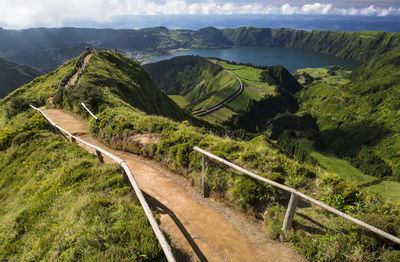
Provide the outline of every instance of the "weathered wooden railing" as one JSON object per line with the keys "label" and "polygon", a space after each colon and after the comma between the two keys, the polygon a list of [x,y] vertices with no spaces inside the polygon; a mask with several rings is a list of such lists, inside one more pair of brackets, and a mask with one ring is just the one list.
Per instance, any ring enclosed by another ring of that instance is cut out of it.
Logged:
{"label": "weathered wooden railing", "polygon": [[230,162],[212,154],[198,147],[194,147],[193,149],[198,152],[202,154],[202,187],[203,197],[206,194],[205,183],[206,166],[207,158],[208,157],[222,163],[247,175],[257,180],[271,185],[291,193],[291,195],[288,206],[283,223],[282,227],[282,231],[290,228],[291,226],[297,204],[300,198],[306,200],[331,212],[350,221],[367,229],[377,234],[398,244],[400,244],[400,238],[399,238],[381,230],[362,221],[352,217],[336,209],[321,202],[298,191],[294,189],[284,185],[260,176],[253,173]]}
{"label": "weathered wooden railing", "polygon": [[81,104],[84,109],[95,119],[98,120],[98,118],[86,107],[85,103],[82,102]]}
{"label": "weathered wooden railing", "polygon": [[141,204],[153,230],[165,254],[168,261],[172,262],[176,261],[169,245],[165,237],[160,229],[156,220],[150,208],[132,174],[127,164],[122,160],[112,154],[101,148],[91,144],[73,135],[66,130],[58,126],[40,109],[30,105],[34,109],[39,112],[49,121],[56,131],[63,135],[65,134],[71,138],[71,142],[75,142],[78,141],[83,144],[91,148],[95,149],[96,154],[101,162],[104,162],[103,155],[108,157],[116,162],[121,166],[123,171],[123,175],[128,178]]}

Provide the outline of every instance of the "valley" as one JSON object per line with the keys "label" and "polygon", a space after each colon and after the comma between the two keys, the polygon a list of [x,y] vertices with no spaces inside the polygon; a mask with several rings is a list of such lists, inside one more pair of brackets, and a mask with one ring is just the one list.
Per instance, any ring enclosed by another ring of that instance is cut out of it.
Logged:
{"label": "valley", "polygon": [[[86,51],[52,71],[13,91],[0,101],[0,199],[9,203],[1,208],[0,254],[8,259],[20,258],[50,260],[57,257],[74,260],[110,258],[151,261],[165,258],[135,198],[114,164],[98,164],[95,157],[56,136],[45,120],[30,109],[29,104],[41,107],[67,129],[128,159],[148,199],[152,200],[164,232],[168,233],[177,260],[203,260],[210,257],[223,261],[231,255],[238,261],[259,261],[268,256],[272,259],[323,261],[396,261],[400,255],[397,245],[351,223],[304,202],[299,202],[292,229],[282,232],[281,227],[290,196],[283,191],[255,181],[217,163],[208,162],[205,182],[210,198],[198,200],[202,174],[202,157],[192,150],[195,145],[264,177],[293,188],[343,212],[396,236],[400,227],[399,206],[399,145],[398,120],[399,46],[398,33],[302,31],[286,29],[261,29],[251,28],[223,29],[207,28],[196,31],[152,28],[126,31],[86,30],[86,35],[71,35],[71,39],[90,41],[102,34],[104,43],[97,42],[100,48],[112,42],[123,52],[104,50]],[[196,56],[181,56],[151,64],[142,65],[122,53],[129,49],[149,51],[153,48],[162,52],[178,48],[222,48],[240,45],[258,45],[302,48],[356,60],[363,64],[353,70],[337,66],[298,69],[293,75],[283,66],[259,66]],[[222,240],[209,234],[204,226],[209,224],[218,235],[230,234],[229,240]],[[83,101],[99,119],[91,119],[81,105]],[[279,244],[270,239],[278,239],[283,232],[290,243]],[[44,157],[36,150],[42,146],[53,153]],[[250,247],[258,242],[268,243],[256,251]],[[40,231],[48,232],[43,240],[37,237]],[[250,232],[239,228],[242,224],[249,224]],[[69,224],[75,226],[73,231],[65,231]],[[76,66],[80,60],[85,61],[83,68]],[[277,248],[276,254],[269,253],[270,247]],[[57,210],[67,217],[63,222]],[[242,239],[236,248],[233,240]],[[48,62],[48,70],[57,63]],[[226,216],[225,207],[233,212]],[[256,240],[248,237],[258,233]]]}

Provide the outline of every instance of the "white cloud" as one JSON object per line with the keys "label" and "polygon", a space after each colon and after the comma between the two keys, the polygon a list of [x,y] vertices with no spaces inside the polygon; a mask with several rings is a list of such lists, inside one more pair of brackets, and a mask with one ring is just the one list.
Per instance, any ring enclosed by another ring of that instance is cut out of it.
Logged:
{"label": "white cloud", "polygon": [[400,15],[400,8],[396,8],[390,7],[386,8],[376,7],[373,5],[363,8],[335,8],[333,4],[321,3],[305,4],[300,6],[287,3],[279,5],[270,5],[264,1],[241,2],[215,0],[201,1],[179,0],[166,0],[164,1],[154,0],[66,0],[0,0],[0,23],[9,28],[21,28],[37,26],[62,26],[72,21],[90,21],[106,23],[119,16],[152,15],[168,15],[191,14],[216,15],[224,14],[228,15],[237,14],[270,14],[291,15],[295,14],[306,15],[312,14],[327,15],[352,15],[375,16]]}

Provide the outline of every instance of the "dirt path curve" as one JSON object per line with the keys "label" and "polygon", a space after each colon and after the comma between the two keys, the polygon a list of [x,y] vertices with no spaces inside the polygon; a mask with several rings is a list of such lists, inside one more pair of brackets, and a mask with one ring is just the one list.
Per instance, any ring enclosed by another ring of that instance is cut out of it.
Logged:
{"label": "dirt path curve", "polygon": [[169,235],[174,245],[186,254],[185,261],[306,261],[295,253],[288,243],[279,243],[266,238],[261,225],[250,219],[245,217],[237,211],[213,199],[203,199],[198,192],[191,187],[185,179],[178,175],[173,173],[158,163],[130,153],[114,150],[99,142],[89,134],[86,121],[67,111],[51,109],[42,109],[56,124],[64,128],[73,134],[88,142],[101,147],[125,161],[128,165],[151,207],[160,214],[161,229]]}
{"label": "dirt path curve", "polygon": [[89,54],[84,58],[82,67],[80,67],[76,73],[70,78],[66,86],[68,87],[69,86],[74,85],[77,80],[79,75],[86,67],[88,63],[90,58],[91,58],[92,54]]}

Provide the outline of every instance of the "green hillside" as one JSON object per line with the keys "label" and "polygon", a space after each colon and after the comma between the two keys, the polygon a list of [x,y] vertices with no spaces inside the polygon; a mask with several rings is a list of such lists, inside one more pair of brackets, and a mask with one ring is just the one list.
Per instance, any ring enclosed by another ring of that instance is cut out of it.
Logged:
{"label": "green hillside", "polygon": [[331,54],[343,58],[356,60],[362,62],[368,61],[371,58],[400,46],[400,33],[389,33],[377,31],[354,32],[332,31],[323,31],[319,30],[307,31],[282,28],[276,29],[246,27],[234,29],[224,29],[224,35],[237,46],[273,46],[280,47],[299,48],[324,53]]}
{"label": "green hillside", "polygon": [[[311,68],[299,70],[295,76],[299,83],[282,67],[257,68],[246,65],[230,64],[224,61],[213,59],[182,57],[149,65],[147,68],[167,92],[171,87],[179,86],[186,81],[194,79],[193,84],[187,86],[185,90],[195,90],[203,75],[207,70],[198,65],[202,63],[222,66],[215,71],[223,70],[234,73],[245,83],[245,90],[241,95],[224,107],[204,117],[208,120],[221,122],[232,130],[243,129],[254,133],[267,131],[268,136],[272,139],[276,139],[286,131],[296,132],[295,137],[311,139],[315,144],[311,155],[329,171],[341,174],[344,178],[357,185],[365,185],[369,189],[384,196],[388,201],[397,202],[400,198],[397,193],[400,185],[387,180],[399,180],[399,154],[397,117],[399,109],[397,104],[398,74],[398,51],[394,50],[373,59],[353,72],[347,69],[334,66],[326,68]],[[221,102],[213,92],[210,98],[194,107],[199,107],[214,99]],[[216,74],[209,74],[207,79],[212,83],[218,83]],[[339,157],[338,162],[333,157],[329,162],[326,156],[330,154]],[[345,166],[341,169],[335,168],[339,162]],[[183,100],[190,101],[187,96],[181,96]],[[162,75],[163,68],[169,72]],[[197,72],[197,77],[190,78]],[[303,89],[299,82],[307,88]],[[176,78],[170,72],[175,72]],[[158,67],[158,71],[153,69]]]}
{"label": "green hillside", "polygon": [[[75,214],[57,223],[59,215],[69,212],[80,215],[83,226],[88,220],[91,226],[75,230],[72,239],[64,238],[60,249],[67,256],[78,253],[72,260],[105,260],[117,257],[135,259],[124,247],[131,245],[133,254],[144,256],[143,260],[155,260],[160,254],[151,237],[142,232],[150,229],[140,224],[141,219],[130,219],[136,215],[134,204],[127,200],[123,210],[119,209],[126,197],[125,184],[113,176],[114,166],[103,176],[92,181],[90,167],[106,169],[87,154],[46,131],[29,120],[33,112],[26,107],[26,102],[53,107],[60,107],[87,116],[78,104],[83,101],[95,112],[99,120],[88,119],[91,133],[96,137],[113,148],[126,150],[154,159],[185,177],[196,187],[201,183],[201,156],[192,150],[192,146],[199,146],[219,156],[234,162],[263,176],[295,188],[343,211],[395,235],[399,235],[400,219],[397,205],[386,203],[367,191],[356,187],[332,173],[326,173],[319,168],[296,160],[279,150],[262,135],[250,141],[240,141],[216,134],[210,124],[190,117],[157,88],[148,75],[135,61],[116,53],[102,51],[92,55],[87,67],[81,74],[76,84],[54,93],[54,85],[73,72],[76,58],[48,75],[39,78],[12,93],[0,102],[1,111],[0,154],[7,161],[2,161],[0,192],[4,203],[11,202],[18,194],[7,193],[26,189],[17,182],[14,171],[3,167],[8,166],[20,169],[21,175],[26,176],[27,186],[37,185],[40,190],[55,190],[61,198],[58,205],[50,205],[47,201],[55,201],[52,194],[34,195],[32,201],[63,211],[53,216],[41,212],[52,212],[52,209],[42,209],[27,202],[1,207],[0,217],[2,225],[13,225],[14,234],[5,234],[0,240],[0,250],[13,259],[23,252],[28,259],[34,256],[28,252],[20,251],[15,248],[21,242],[40,254],[36,256],[45,260],[52,258],[53,244],[33,237],[40,231],[45,236],[54,230],[64,235]],[[298,251],[311,261],[396,261],[400,256],[400,252],[394,244],[341,219],[306,205],[297,210],[303,215],[295,216],[294,229],[289,231],[287,235]],[[281,191],[242,176],[220,165],[210,161],[206,181],[208,192],[215,197],[224,199],[242,211],[261,220],[266,224],[268,237],[278,238],[289,195]],[[135,134],[149,134],[159,137],[159,141],[152,144],[141,144],[128,138]],[[81,211],[78,199],[85,191],[95,200]],[[60,152],[76,169],[58,168],[62,158],[55,157]],[[126,224],[130,224],[128,240],[119,241],[119,237],[126,236],[119,231]],[[94,223],[107,218],[111,232],[101,232],[102,223]],[[104,236],[106,248],[93,241],[92,237]],[[40,146],[52,152],[43,159],[43,153],[35,151]],[[58,175],[49,176],[49,183],[44,181],[55,165]],[[52,185],[68,184],[59,192]],[[62,182],[69,177],[61,174],[72,174],[72,181]],[[21,161],[29,164],[26,169],[21,169]],[[29,209],[18,219],[19,211]],[[34,219],[47,219],[37,224]],[[74,190],[62,199],[67,190]],[[45,133],[43,140],[39,139],[40,133]],[[37,116],[44,126],[45,121]],[[43,98],[36,98],[39,93]]]}
{"label": "green hillside", "polygon": [[2,98],[22,85],[27,83],[42,73],[40,70],[36,69],[26,66],[7,61],[7,60],[0,58],[0,98]]}
{"label": "green hillside", "polygon": [[[100,164],[97,158],[75,144],[71,144],[52,132],[48,122],[39,114],[31,110],[22,109],[20,113],[8,120],[5,126],[0,124],[0,202],[0,257],[2,261],[14,261],[18,260],[31,261],[102,261],[106,260],[121,261],[163,261],[164,254],[148,222],[144,212],[131,193],[130,187],[125,183],[118,165]],[[6,111],[4,104],[0,107],[2,112]]]}
{"label": "green hillside", "polygon": [[[240,84],[236,77],[242,81],[245,87],[242,93],[236,98],[220,109],[210,114],[203,117],[205,120],[221,122],[238,113],[245,111],[252,100],[258,101],[266,95],[271,95],[275,94],[275,88],[280,80],[272,80],[281,77],[281,71],[274,69],[279,67],[273,67],[257,68],[250,65],[237,64],[217,59],[208,59],[196,56],[179,56],[172,59],[145,65],[144,68],[149,71],[150,75],[157,85],[169,95],[177,95],[181,96],[180,100],[175,100],[183,102],[183,99],[188,102],[184,107],[194,113],[211,108],[217,105],[239,90]],[[270,70],[270,74],[272,82],[263,79],[262,74]],[[283,84],[289,86],[293,83],[285,83]]]}
{"label": "green hillside", "polygon": [[[300,105],[300,111],[308,112],[316,118],[321,131],[322,139],[325,150],[338,156],[350,159],[352,164],[365,173],[380,178],[391,175],[398,181],[400,176],[399,156],[400,148],[398,114],[400,107],[399,93],[400,65],[400,53],[398,49],[377,57],[360,67],[341,81],[332,81],[332,76],[313,81],[303,91],[298,94],[298,98]],[[316,72],[309,72],[310,77],[315,77]],[[333,72],[336,76],[340,74]]]}

